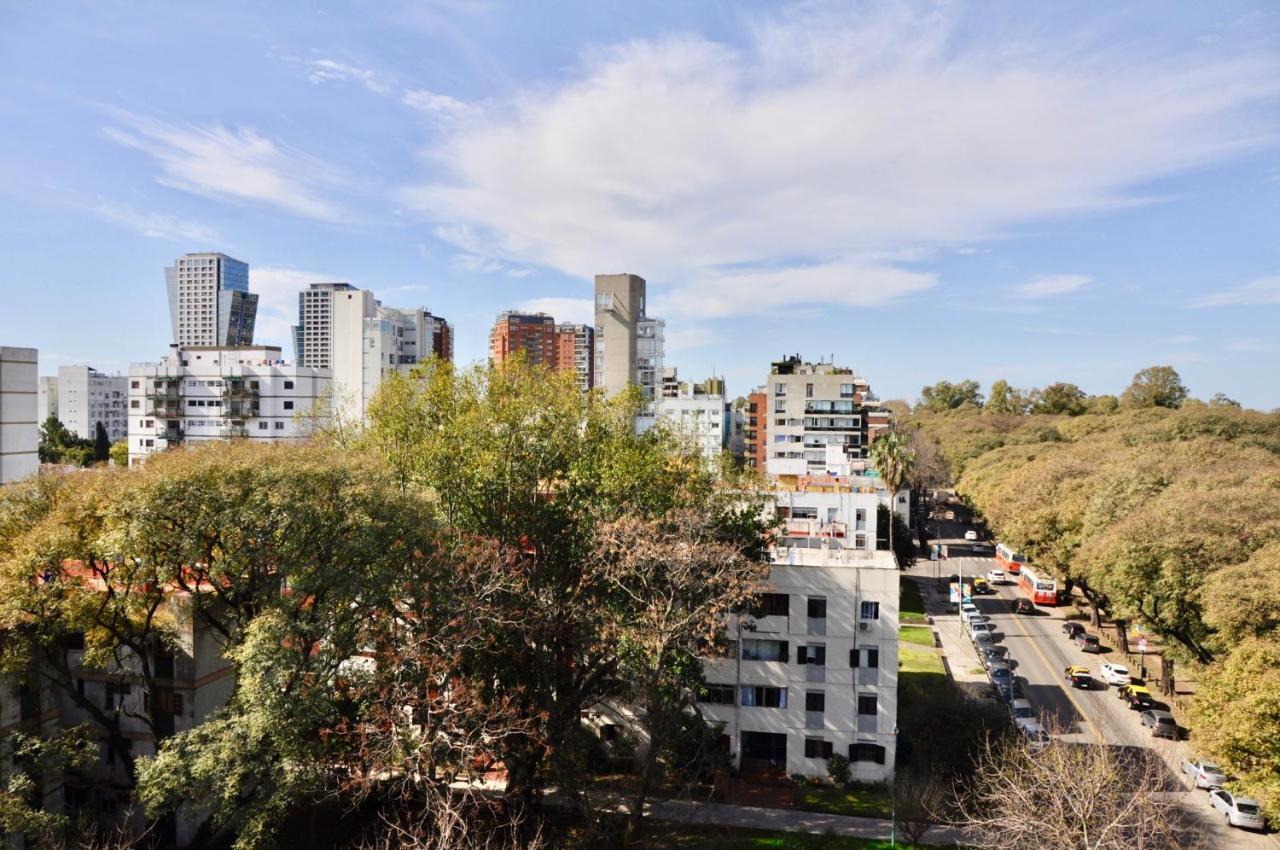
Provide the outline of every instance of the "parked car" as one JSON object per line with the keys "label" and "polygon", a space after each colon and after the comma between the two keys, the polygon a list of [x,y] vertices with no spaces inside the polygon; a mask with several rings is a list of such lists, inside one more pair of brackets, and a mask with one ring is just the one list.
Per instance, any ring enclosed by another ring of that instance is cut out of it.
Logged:
{"label": "parked car", "polygon": [[1265,829],[1265,823],[1259,802],[1249,798],[1237,797],[1222,789],[1210,792],[1209,798],[1212,805],[1216,810],[1224,815],[1227,822],[1232,826],[1244,828],[1261,830]]}
{"label": "parked car", "polygon": [[1148,689],[1142,686],[1130,686],[1126,692],[1124,698],[1131,710],[1137,710],[1148,709],[1154,705],[1154,699]]}
{"label": "parked car", "polygon": [[1001,645],[992,644],[992,645],[982,647],[979,652],[979,659],[983,666],[988,668],[994,663],[1000,662],[1007,663],[1008,649]]}
{"label": "parked car", "polygon": [[1083,625],[1074,621],[1068,621],[1063,624],[1062,629],[1063,634],[1069,639],[1073,640],[1079,635],[1084,633],[1085,629]]}
{"label": "parked car", "polygon": [[971,638],[976,648],[980,650],[995,643],[993,631],[987,630],[983,630],[972,633]]}
{"label": "parked car", "polygon": [[995,630],[993,625],[989,622],[977,622],[969,624],[969,632],[972,638],[975,642],[980,635],[985,635],[994,641],[993,635]]}
{"label": "parked car", "polygon": [[1143,726],[1151,728],[1153,737],[1161,737],[1176,740],[1180,739],[1180,730],[1173,715],[1167,711],[1154,709],[1150,709],[1141,712],[1140,717]]}
{"label": "parked car", "polygon": [[989,675],[993,683],[999,685],[1005,683],[1011,683],[1013,678],[1011,669],[1007,664],[1000,663],[991,665],[989,671]]}
{"label": "parked car", "polygon": [[1223,787],[1229,779],[1215,762],[1202,759],[1184,759],[1181,763],[1181,769],[1183,774],[1192,779],[1195,787],[1212,790]]}
{"label": "parked car", "polygon": [[1005,573],[1002,569],[996,569],[988,571],[987,580],[992,584],[1003,584],[1006,578]]}
{"label": "parked car", "polygon": [[1035,712],[1030,702],[1024,698],[1013,699],[1010,705],[1010,712],[1015,721],[1035,718]]}
{"label": "parked car", "polygon": [[1012,611],[1016,614],[1034,614],[1036,609],[1033,603],[1028,598],[1020,597],[1013,601]]}
{"label": "parked car", "polygon": [[960,607],[960,615],[962,619],[966,619],[972,615],[980,614],[982,612],[971,602],[963,602]]}
{"label": "parked car", "polygon": [[1028,740],[1034,746],[1041,747],[1048,744],[1050,737],[1039,720],[1032,718],[1022,718],[1014,721],[1018,729]]}
{"label": "parked car", "polygon": [[963,538],[967,541],[978,541],[978,534],[976,530],[969,529],[965,533]]}
{"label": "parked car", "polygon": [[986,624],[991,625],[991,620],[988,616],[981,614],[972,614],[964,619],[965,628],[971,632],[975,626]]}
{"label": "parked car", "polygon": [[1089,653],[1098,653],[1102,652],[1102,647],[1097,636],[1085,633],[1081,633],[1075,638],[1075,642],[1082,652]]}
{"label": "parked car", "polygon": [[1130,684],[1132,680],[1129,670],[1126,666],[1120,664],[1110,663],[1104,663],[1100,669],[1100,678],[1109,684],[1118,686],[1122,686]]}

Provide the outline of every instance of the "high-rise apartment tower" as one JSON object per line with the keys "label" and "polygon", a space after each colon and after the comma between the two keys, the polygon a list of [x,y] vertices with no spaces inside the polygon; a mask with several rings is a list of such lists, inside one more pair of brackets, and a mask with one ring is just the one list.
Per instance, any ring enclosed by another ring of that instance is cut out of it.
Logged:
{"label": "high-rise apartment tower", "polygon": [[252,344],[259,296],[248,291],[248,264],[221,253],[212,252],[187,254],[177,259],[174,266],[165,269],[174,343],[180,346],[246,346]]}

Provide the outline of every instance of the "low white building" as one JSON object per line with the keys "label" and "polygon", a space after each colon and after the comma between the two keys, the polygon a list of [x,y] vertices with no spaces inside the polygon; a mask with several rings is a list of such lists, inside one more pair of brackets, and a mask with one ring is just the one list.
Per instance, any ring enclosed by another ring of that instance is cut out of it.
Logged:
{"label": "low white building", "polygon": [[700,702],[706,718],[722,726],[732,758],[745,774],[765,772],[826,776],[828,758],[837,752],[850,758],[852,779],[874,783],[893,779],[896,718],[899,603],[899,572],[893,554],[875,549],[878,495],[873,482],[859,476],[800,476],[780,485],[774,496],[780,527],[768,580],[771,589],[752,616],[729,622],[730,658],[705,660],[706,690]]}
{"label": "low white building", "polygon": [[148,455],[185,444],[239,438],[270,441],[297,440],[308,437],[311,414],[326,416],[328,411],[315,410],[318,401],[325,405],[330,396],[330,371],[285,363],[278,347],[270,346],[172,348],[167,358],[157,363],[136,363],[129,367],[129,421],[128,441],[131,466]]}
{"label": "low white building", "polygon": [[127,399],[127,377],[122,375],[108,375],[86,365],[59,366],[56,382],[57,392],[56,408],[58,417],[71,433],[88,440],[95,440],[97,423],[102,422],[107,432],[109,440],[113,443],[126,437],[128,432]]}
{"label": "low white building", "polygon": [[677,435],[690,443],[711,463],[717,462],[726,447],[729,434],[729,414],[722,395],[689,392],[684,394],[659,399],[657,404],[658,422],[667,426]]}
{"label": "low white building", "polygon": [[0,347],[0,484],[21,479],[38,470],[38,381],[37,370],[38,352],[34,348]]}

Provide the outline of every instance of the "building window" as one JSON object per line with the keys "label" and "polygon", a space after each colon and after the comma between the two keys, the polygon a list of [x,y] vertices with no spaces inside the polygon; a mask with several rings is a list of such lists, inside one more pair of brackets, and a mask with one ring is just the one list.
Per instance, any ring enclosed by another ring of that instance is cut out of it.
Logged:
{"label": "building window", "polygon": [[743,639],[742,644],[742,659],[756,661],[786,661],[789,653],[788,641],[753,639]]}
{"label": "building window", "polygon": [[135,380],[130,383],[131,389],[140,389],[140,381]]}
{"label": "building window", "polygon": [[873,694],[859,694],[857,698],[857,713],[864,716],[868,715],[873,716],[877,714],[877,697]]}
{"label": "building window", "polygon": [[789,594],[767,593],[760,596],[751,610],[751,615],[755,617],[778,616],[789,616]]}
{"label": "building window", "polygon": [[805,738],[805,758],[830,759],[832,755],[832,743],[819,738]]}
{"label": "building window", "polygon": [[860,619],[865,620],[879,620],[879,601],[862,601],[860,604]]}
{"label": "building window", "polygon": [[130,401],[130,409],[136,409],[140,408],[140,401],[135,399]]}
{"label": "building window", "polygon": [[258,430],[268,430],[269,426],[268,422],[264,421],[260,421],[258,424]]}
{"label": "building window", "polygon": [[805,394],[806,398],[813,398],[814,394],[814,385],[811,383],[806,383],[806,389]]}
{"label": "building window", "polygon": [[797,646],[797,664],[819,666],[825,666],[825,653],[826,647],[822,644],[811,644]]}
{"label": "building window", "polygon": [[774,388],[774,392],[775,396],[781,396],[785,395],[786,387],[785,383],[775,383]]}
{"label": "building window", "polygon": [[813,618],[825,619],[827,615],[827,601],[825,597],[810,597],[807,601],[807,616],[812,619]]}
{"label": "building window", "polygon": [[806,693],[805,710],[808,712],[825,712],[825,693],[821,691],[810,691]]}
{"label": "building window", "polygon": [[748,686],[741,689],[741,704],[745,707],[762,707],[787,708],[787,690],[783,688],[764,686]]}
{"label": "building window", "polygon": [[859,742],[849,745],[849,761],[854,762],[871,762],[883,765],[885,761],[885,747],[869,742]]}
{"label": "building window", "polygon": [[855,648],[850,650],[850,666],[853,668],[863,667],[872,668],[878,668],[879,664],[879,647],[871,647]]}
{"label": "building window", "polygon": [[278,421],[274,423],[275,430],[283,430],[286,424],[282,421]]}
{"label": "building window", "polygon": [[290,400],[283,401],[283,406],[285,410],[290,410],[294,409],[294,402]]}
{"label": "building window", "polygon": [[710,704],[734,705],[735,689],[733,685],[705,684],[698,696],[698,702]]}
{"label": "building window", "polygon": [[289,380],[285,380],[283,385],[285,390],[290,390],[294,388],[294,382]]}

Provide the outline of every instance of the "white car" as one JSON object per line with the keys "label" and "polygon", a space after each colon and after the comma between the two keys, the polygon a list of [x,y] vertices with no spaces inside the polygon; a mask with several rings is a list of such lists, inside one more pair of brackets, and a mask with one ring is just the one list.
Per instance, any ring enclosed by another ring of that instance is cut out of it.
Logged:
{"label": "white car", "polygon": [[965,618],[965,625],[967,630],[972,633],[975,627],[985,624],[991,624],[991,619],[981,614],[975,614]]}
{"label": "white car", "polygon": [[1103,663],[1100,669],[1100,678],[1109,684],[1117,686],[1123,686],[1131,684],[1131,675],[1129,669],[1124,665],[1112,663]]}
{"label": "white car", "polygon": [[1018,722],[1025,720],[1035,720],[1035,710],[1027,699],[1013,699],[1010,705],[1010,711],[1015,721]]}
{"label": "white car", "polygon": [[1015,720],[1018,729],[1028,741],[1033,749],[1038,749],[1047,745],[1051,739],[1040,720],[1029,718]]}
{"label": "white car", "polygon": [[973,530],[967,530],[964,535],[964,539],[967,541],[978,541],[978,535],[977,531]]}
{"label": "white car", "polygon": [[969,627],[969,632],[972,639],[977,640],[978,636],[983,634],[987,635],[989,639],[993,637],[995,630],[992,624],[988,622],[973,623]]}
{"label": "white car", "polygon": [[1229,779],[1215,762],[1202,759],[1184,759],[1181,763],[1182,773],[1192,779],[1196,788],[1212,790],[1223,787]]}
{"label": "white car", "polygon": [[983,617],[981,610],[977,608],[977,607],[967,603],[961,610],[961,620],[967,624],[969,620],[975,617]]}
{"label": "white car", "polygon": [[1005,574],[1003,570],[997,569],[988,572],[987,579],[990,584],[1002,584],[1005,580]]}
{"label": "white car", "polygon": [[1259,802],[1250,798],[1235,797],[1228,791],[1219,789],[1210,792],[1209,797],[1211,803],[1215,809],[1224,815],[1228,823],[1232,826],[1244,828],[1261,830],[1265,828],[1265,823]]}

